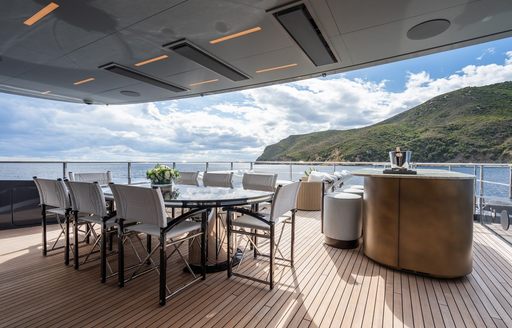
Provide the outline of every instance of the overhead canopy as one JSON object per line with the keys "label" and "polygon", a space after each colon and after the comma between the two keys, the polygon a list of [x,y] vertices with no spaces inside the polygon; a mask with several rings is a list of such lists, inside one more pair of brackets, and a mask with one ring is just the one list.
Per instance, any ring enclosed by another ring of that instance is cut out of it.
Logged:
{"label": "overhead canopy", "polygon": [[512,29],[512,2],[507,0],[343,0],[315,0],[294,2],[275,0],[96,0],[82,1],[60,0],[4,1],[0,13],[0,91],[61,101],[107,104],[136,103],[196,96],[236,90],[318,76],[327,73],[339,72],[422,55],[510,36]]}

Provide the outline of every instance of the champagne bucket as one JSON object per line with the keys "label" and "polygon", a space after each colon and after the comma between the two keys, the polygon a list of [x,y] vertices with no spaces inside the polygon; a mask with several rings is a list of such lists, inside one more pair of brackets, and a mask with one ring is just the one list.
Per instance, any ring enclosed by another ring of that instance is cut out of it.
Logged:
{"label": "champagne bucket", "polygon": [[412,155],[412,151],[391,151],[389,152],[391,167],[393,168],[397,168],[408,169],[410,165]]}

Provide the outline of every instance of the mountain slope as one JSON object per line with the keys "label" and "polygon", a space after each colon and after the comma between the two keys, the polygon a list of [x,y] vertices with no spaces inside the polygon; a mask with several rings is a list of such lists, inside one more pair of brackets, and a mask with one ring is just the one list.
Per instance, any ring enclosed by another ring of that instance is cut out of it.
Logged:
{"label": "mountain slope", "polygon": [[468,87],[435,97],[424,103],[384,121],[368,127],[349,130],[331,130],[301,135],[293,135],[265,148],[264,153],[256,160],[263,161],[273,160],[336,161],[387,161],[387,153],[397,146],[413,151],[413,160],[419,162],[512,162],[512,81],[480,87]]}

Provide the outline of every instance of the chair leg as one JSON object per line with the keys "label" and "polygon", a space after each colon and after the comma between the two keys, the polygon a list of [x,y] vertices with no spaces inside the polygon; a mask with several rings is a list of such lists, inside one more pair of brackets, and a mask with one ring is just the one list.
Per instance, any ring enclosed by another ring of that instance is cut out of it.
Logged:
{"label": "chair leg", "polygon": [[231,232],[232,226],[231,217],[231,213],[228,209],[226,216],[227,214],[227,275],[229,279],[232,275],[232,267],[231,250],[231,246],[232,230]]}
{"label": "chair leg", "polygon": [[100,257],[101,265],[100,263],[101,278],[101,282],[104,283],[106,282],[106,264],[107,258],[106,260],[107,252],[107,242],[106,237],[107,239],[106,231],[107,227],[105,222],[102,223],[101,232],[101,236]]}
{"label": "chair leg", "polygon": [[108,251],[112,251],[113,249],[113,235],[114,234],[110,233],[108,235]]}
{"label": "chair leg", "polygon": [[212,210],[214,211],[215,221],[215,232],[216,244],[215,242],[216,248],[215,252],[216,260],[218,260],[219,250],[221,246],[219,246],[219,228],[220,224],[218,216],[217,209],[215,208]]}
{"label": "chair leg", "polygon": [[257,235],[257,229],[254,229],[254,234],[255,234],[253,238],[254,245],[253,250],[253,256],[255,260],[257,257],[257,238],[256,233]]}
{"label": "chair leg", "polygon": [[88,244],[90,244],[90,225],[88,224],[86,224],[86,233],[85,242]]}
{"label": "chair leg", "polygon": [[124,244],[123,240],[124,232],[124,224],[123,219],[119,219],[118,236],[118,283],[119,287],[124,287],[125,280],[124,275]]}
{"label": "chair leg", "polygon": [[166,251],[166,244],[165,235],[161,233],[160,240],[160,262],[159,266],[160,282],[159,291],[160,301],[160,305],[163,306],[166,304],[166,269],[167,260]]}
{"label": "chair leg", "polygon": [[292,268],[294,265],[294,254],[295,236],[295,211],[292,211],[291,222],[291,248],[290,264]]}
{"label": "chair leg", "polygon": [[[150,254],[152,250],[152,242],[151,235],[148,234],[146,238],[146,245],[147,253]],[[151,261],[148,257],[148,261],[147,259],[146,264],[150,265],[151,263]]]}
{"label": "chair leg", "polygon": [[70,255],[70,221],[69,223],[70,216],[68,212],[69,211],[66,211],[65,218],[66,229],[65,236],[65,265],[67,266],[69,265]]}
{"label": "chair leg", "polygon": [[270,227],[270,266],[269,275],[270,277],[269,281],[270,289],[272,290],[274,286],[274,277],[275,257],[275,227],[273,223],[272,223]]}
{"label": "chair leg", "polygon": [[47,222],[46,209],[46,205],[43,204],[42,207],[42,250],[43,256],[47,256]]}
{"label": "chair leg", "polygon": [[207,227],[208,213],[203,211],[202,216],[202,220],[201,225],[202,223],[201,231],[202,229],[201,242],[201,268],[202,280],[206,280],[206,259],[207,255],[206,250],[206,243]]}
{"label": "chair leg", "polygon": [[73,250],[74,252],[73,256],[74,263],[74,267],[77,271],[79,268],[79,247],[78,224],[79,226],[78,212],[74,211],[74,246]]}

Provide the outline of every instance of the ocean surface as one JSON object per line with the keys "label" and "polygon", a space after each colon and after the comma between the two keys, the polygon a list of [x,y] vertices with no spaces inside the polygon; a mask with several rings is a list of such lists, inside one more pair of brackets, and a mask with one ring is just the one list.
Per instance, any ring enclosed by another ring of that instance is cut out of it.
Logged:
{"label": "ocean surface", "polygon": [[[45,178],[63,178],[63,165],[59,163],[0,163],[0,180],[30,180],[34,176]],[[311,167],[319,171],[332,173],[334,171],[348,170],[349,171],[364,168],[364,166],[325,166],[293,165],[290,170],[290,165],[285,164],[281,165],[255,164],[253,171],[278,173],[278,179],[287,180],[297,180],[304,175],[304,171]],[[483,171],[485,181],[483,191],[484,196],[503,197],[509,197],[509,186],[494,183],[508,184],[510,177],[509,167],[485,167]],[[121,183],[128,183],[128,163],[100,163],[96,164],[86,163],[68,163],[67,172],[104,172],[108,170],[112,172],[114,182]],[[139,182],[146,181],[145,172],[156,164],[154,163],[140,164],[132,162],[131,171],[132,182]],[[205,163],[177,163],[176,168],[182,171],[204,171],[206,167]],[[233,166],[235,181],[240,181],[244,172],[250,170],[250,163],[234,163]],[[225,171],[231,169],[231,165],[227,163],[208,163],[208,171]],[[453,171],[471,174],[475,173],[473,167],[461,167],[451,166]],[[362,184],[364,180],[360,177],[353,177],[347,184]],[[476,184],[476,194],[480,194],[480,183]],[[171,166],[173,163],[160,163]],[[477,167],[476,176],[480,174]],[[447,165],[444,169],[448,169]]]}

